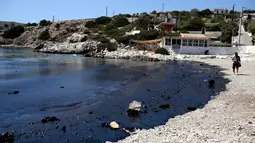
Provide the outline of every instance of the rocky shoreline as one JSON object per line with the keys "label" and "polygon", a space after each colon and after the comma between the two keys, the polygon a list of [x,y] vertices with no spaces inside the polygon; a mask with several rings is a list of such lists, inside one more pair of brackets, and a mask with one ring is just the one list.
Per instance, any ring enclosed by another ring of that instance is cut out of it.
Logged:
{"label": "rocky shoreline", "polygon": [[27,49],[31,49],[34,47],[30,46],[26,46],[18,45],[11,44],[9,45],[0,45],[0,48],[18,48]]}
{"label": "rocky shoreline", "polygon": [[227,70],[226,67],[230,67],[231,60],[217,59],[210,60],[192,59],[195,61],[204,62],[213,66],[220,66],[225,74],[224,78],[231,79],[231,82],[227,84],[227,90],[221,92],[210,101],[204,108],[195,110],[195,111],[187,113],[181,116],[177,116],[169,119],[165,125],[159,126],[152,129],[144,130],[137,130],[130,136],[123,140],[118,141],[118,143],[132,143],[137,142],[141,143],[168,142],[177,142],[184,143],[188,142],[193,143],[202,143],[207,142],[211,143],[226,142],[244,142],[250,143],[255,141],[255,135],[254,124],[255,120],[254,105],[255,98],[254,94],[254,77],[254,66],[252,66],[255,62],[243,62],[243,65],[241,69],[241,74],[237,75],[232,74],[232,70]]}
{"label": "rocky shoreline", "polygon": [[[58,42],[46,41],[41,43],[36,46],[31,46],[33,45],[27,46],[13,45],[0,45],[0,47],[13,48],[27,48],[34,49],[35,52],[51,53],[66,54],[82,54],[86,57],[102,58],[115,59],[130,59],[134,60],[155,61],[167,61],[180,60],[189,58],[212,59],[216,58],[223,59],[229,58],[229,56],[204,55],[182,55],[171,53],[168,55],[155,54],[153,51],[146,51],[138,50],[131,46],[126,46],[122,44],[119,44],[113,39],[102,38],[94,39],[90,37],[100,37],[96,32],[94,35],[90,35],[78,33],[74,33],[64,42]],[[108,49],[109,46],[115,50],[109,51]]]}

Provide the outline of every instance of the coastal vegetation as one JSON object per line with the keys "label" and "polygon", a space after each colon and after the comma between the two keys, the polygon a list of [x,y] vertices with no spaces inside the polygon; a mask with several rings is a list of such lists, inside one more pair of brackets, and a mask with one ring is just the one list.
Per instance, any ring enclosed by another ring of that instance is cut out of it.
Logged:
{"label": "coastal vegetation", "polygon": [[43,41],[50,39],[49,29],[45,29],[45,30],[41,32],[38,38],[40,40],[45,40]]}
{"label": "coastal vegetation", "polygon": [[[164,28],[157,19],[157,11],[153,11],[149,13],[149,14],[145,12],[141,13],[127,14],[122,14],[116,15],[112,17],[102,16],[94,19],[84,20],[75,20],[56,22],[52,23],[51,21],[43,19],[38,23],[29,23],[21,25],[18,27],[13,24],[9,23],[4,25],[1,25],[0,29],[2,32],[2,37],[6,39],[12,39],[19,38],[23,33],[27,33],[23,37],[19,39],[19,43],[25,45],[29,40],[29,44],[34,43],[39,43],[35,40],[49,41],[61,42],[66,40],[70,36],[75,33],[82,33],[86,35],[90,38],[94,39],[98,37],[97,34],[108,39],[114,39],[119,44],[129,45],[131,40],[151,40],[155,39],[162,38],[162,36],[178,36],[182,33],[189,33],[189,31],[200,31],[204,28],[208,31],[217,31],[222,33],[221,37],[219,37],[219,40],[224,43],[231,43],[231,37],[238,35],[238,27],[236,19],[238,14],[238,12],[233,13],[232,11],[225,15],[214,15],[212,11],[209,9],[200,10],[196,9],[192,9],[191,11],[170,11],[172,18],[176,19],[176,25],[173,29],[173,33],[166,33]],[[254,22],[247,21],[249,22],[244,22],[245,30],[255,34]],[[126,33],[133,30],[139,30],[140,33],[133,35],[127,35]],[[234,21],[230,21],[233,15]],[[98,33],[94,35],[95,36],[90,37],[94,33]],[[109,44],[108,42],[105,43]]]}
{"label": "coastal vegetation", "polygon": [[42,26],[48,26],[52,24],[52,22],[44,19],[40,21],[39,25]]}
{"label": "coastal vegetation", "polygon": [[3,38],[9,39],[13,39],[19,37],[23,32],[24,34],[24,30],[25,31],[23,26],[19,25],[17,26],[15,26],[5,31],[4,32],[2,36],[3,36]]}
{"label": "coastal vegetation", "polygon": [[157,48],[155,51],[156,54],[169,55],[169,52],[164,48]]}

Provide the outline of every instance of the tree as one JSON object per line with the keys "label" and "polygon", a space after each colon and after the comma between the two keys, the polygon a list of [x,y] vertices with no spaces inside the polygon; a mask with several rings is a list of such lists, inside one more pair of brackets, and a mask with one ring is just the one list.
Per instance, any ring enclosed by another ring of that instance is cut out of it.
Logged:
{"label": "tree", "polygon": [[189,20],[187,24],[183,27],[185,29],[183,30],[197,31],[201,31],[204,26],[205,28],[205,25],[203,21],[199,18],[194,18],[190,20]]}
{"label": "tree", "polygon": [[151,14],[156,15],[157,13],[156,9],[155,11],[154,9],[151,13]]}
{"label": "tree", "polygon": [[190,13],[190,16],[194,17],[198,17],[199,10],[195,8],[196,9],[192,9]]}
{"label": "tree", "polygon": [[112,19],[109,17],[103,16],[98,18],[95,20],[96,25],[97,24],[100,24],[105,25],[111,22]]}
{"label": "tree", "polygon": [[135,21],[135,26],[139,29],[143,30],[147,30],[150,23],[151,23],[151,18],[147,15],[143,15],[145,16],[140,16],[136,22]]}
{"label": "tree", "polygon": [[175,17],[176,17],[180,16],[178,15],[181,14],[179,11],[175,10],[171,12],[171,15]]}
{"label": "tree", "polygon": [[251,21],[248,26],[248,30],[251,34],[252,32],[252,35],[255,35],[255,21]]}
{"label": "tree", "polygon": [[244,25],[243,23],[245,31],[248,31],[248,27],[249,23],[248,21],[244,21]]}
{"label": "tree", "polygon": [[30,23],[30,22],[25,25],[27,26],[37,26],[39,24],[35,23]]}
{"label": "tree", "polygon": [[203,9],[205,10],[200,10],[202,11],[198,12],[199,17],[207,17],[208,18],[209,17],[213,14],[211,10],[209,9]]}
{"label": "tree", "polygon": [[13,39],[19,37],[23,32],[24,34],[25,29],[24,31],[24,27],[19,25],[20,26],[15,26],[10,29],[9,29],[5,31],[4,30],[3,37],[9,39]]}
{"label": "tree", "polygon": [[231,43],[232,39],[232,36],[237,36],[238,34],[238,25],[234,23],[230,22],[224,22],[220,23],[220,24],[222,35],[220,38],[221,42],[226,43]]}
{"label": "tree", "polygon": [[42,26],[47,26],[52,24],[52,22],[50,21],[48,21],[44,19],[40,21],[39,25]]}
{"label": "tree", "polygon": [[113,23],[114,26],[118,27],[122,27],[129,24],[131,23],[127,20],[128,19],[122,16],[117,16],[119,17],[115,17]]}
{"label": "tree", "polygon": [[4,27],[7,28],[10,26],[8,24],[4,24]]}
{"label": "tree", "polygon": [[142,31],[138,34],[136,34],[134,39],[139,40],[153,40],[158,38],[160,34],[159,33],[157,30],[152,30],[148,31],[144,30],[145,31]]}

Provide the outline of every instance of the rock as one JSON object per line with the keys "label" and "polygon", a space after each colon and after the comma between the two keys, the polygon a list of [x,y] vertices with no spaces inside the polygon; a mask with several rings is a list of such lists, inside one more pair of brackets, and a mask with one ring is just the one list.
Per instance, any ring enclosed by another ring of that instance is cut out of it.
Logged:
{"label": "rock", "polygon": [[39,50],[43,48],[44,46],[44,44],[42,43],[38,44],[34,49],[35,50]]}
{"label": "rock", "polygon": [[160,105],[159,108],[163,109],[167,109],[171,106],[168,104],[162,104],[164,105]]}
{"label": "rock", "polygon": [[110,123],[109,126],[113,129],[119,129],[120,128],[118,124],[114,121]]}
{"label": "rock", "polygon": [[54,116],[52,117],[46,117],[41,120],[42,123],[45,123],[58,121],[60,120]]}
{"label": "rock", "polygon": [[140,111],[142,106],[142,102],[134,101],[130,103],[128,109],[129,110]]}
{"label": "rock", "polygon": [[13,143],[14,141],[14,135],[10,134],[8,132],[6,133],[2,133],[0,136],[0,143]]}
{"label": "rock", "polygon": [[68,43],[72,43],[83,42],[87,40],[88,39],[88,35],[84,34],[81,34],[75,33],[73,34],[71,35],[73,36],[68,37],[67,40]]}
{"label": "rock", "polygon": [[64,86],[59,87],[62,88],[64,88]]}
{"label": "rock", "polygon": [[68,127],[64,126],[63,125],[62,129],[64,133],[66,132],[66,128]]}
{"label": "rock", "polygon": [[36,123],[34,122],[29,122],[29,125],[34,125]]}
{"label": "rock", "polygon": [[39,52],[52,53],[72,54],[86,54],[88,53],[92,55],[92,56],[96,55],[96,52],[100,52],[102,51],[98,51],[98,47],[100,43],[100,42],[93,40],[86,40],[85,42],[69,43],[70,42],[57,43],[47,42],[43,48],[39,50]]}
{"label": "rock", "polygon": [[92,110],[90,113],[89,111],[89,114],[93,114]]}
{"label": "rock", "polygon": [[190,111],[194,111],[198,108],[194,107],[192,107],[190,106],[186,108]]}
{"label": "rock", "polygon": [[9,94],[18,94],[20,92],[18,91],[14,91],[12,92],[7,93]]}
{"label": "rock", "polygon": [[209,87],[214,87],[215,83],[215,81],[213,80],[209,80],[208,83],[209,83]]}

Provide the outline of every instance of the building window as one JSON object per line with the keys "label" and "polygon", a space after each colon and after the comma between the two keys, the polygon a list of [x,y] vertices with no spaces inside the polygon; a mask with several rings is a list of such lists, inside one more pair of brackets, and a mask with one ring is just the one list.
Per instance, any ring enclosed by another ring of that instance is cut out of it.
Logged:
{"label": "building window", "polygon": [[205,46],[203,47],[208,47],[208,43],[206,39],[205,41]]}
{"label": "building window", "polygon": [[204,47],[204,43],[205,41],[204,40],[200,40],[199,43],[199,47]]}
{"label": "building window", "polygon": [[176,39],[172,39],[172,45],[173,45],[177,44],[177,40]]}
{"label": "building window", "polygon": [[194,41],[193,46],[198,47],[199,45],[199,41],[198,40],[194,40],[193,43]]}
{"label": "building window", "polygon": [[188,42],[188,46],[193,46],[192,43],[193,45],[193,40],[191,39],[189,39]]}
{"label": "building window", "polygon": [[182,45],[184,46],[188,46],[188,40],[187,39],[183,39],[183,41]]}
{"label": "building window", "polygon": [[165,41],[165,45],[170,46],[171,46],[171,39],[167,39],[166,37]]}

